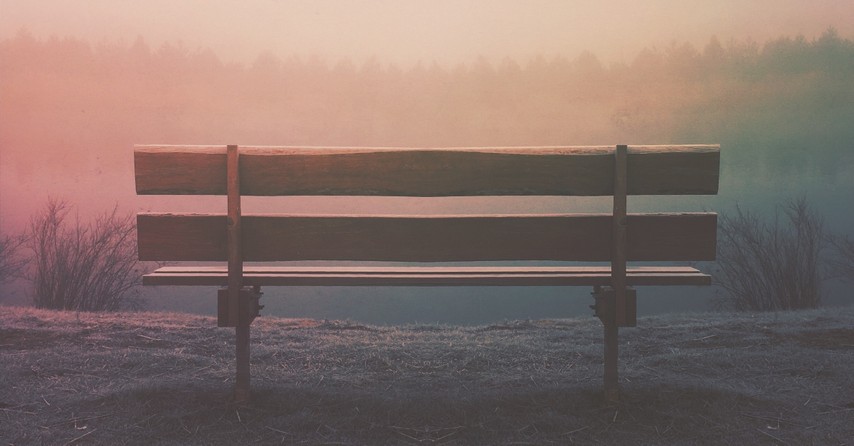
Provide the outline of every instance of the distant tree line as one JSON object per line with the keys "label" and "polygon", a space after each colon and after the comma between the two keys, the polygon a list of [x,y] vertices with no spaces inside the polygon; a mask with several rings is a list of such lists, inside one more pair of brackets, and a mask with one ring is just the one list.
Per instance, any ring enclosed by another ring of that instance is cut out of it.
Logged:
{"label": "distant tree line", "polygon": [[687,43],[643,50],[628,63],[604,64],[589,51],[574,57],[535,57],[527,61],[479,59],[450,67],[427,61],[404,69],[372,59],[328,61],[316,56],[281,57],[265,51],[250,65],[223,62],[211,50],[167,43],[153,50],[141,37],[130,43],[91,43],[73,38],[36,38],[25,30],[0,43],[2,89],[0,141],[37,147],[77,144],[90,148],[96,143],[185,142],[215,141],[255,144],[366,145],[542,145],[615,143],[721,142],[745,152],[756,150],[790,155],[809,150],[842,151],[854,137],[854,85],[854,42],[829,29],[817,39],[783,37],[766,43],[711,40],[700,50]]}

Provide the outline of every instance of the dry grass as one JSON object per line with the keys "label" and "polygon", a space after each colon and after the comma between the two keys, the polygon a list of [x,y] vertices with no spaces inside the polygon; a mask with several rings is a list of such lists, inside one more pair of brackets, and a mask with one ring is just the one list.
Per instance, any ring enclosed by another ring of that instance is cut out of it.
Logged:
{"label": "dry grass", "polygon": [[625,399],[616,407],[601,403],[601,329],[597,320],[524,321],[468,328],[437,326],[373,327],[354,323],[260,318],[253,326],[253,402],[240,408],[228,403],[233,379],[232,331],[216,328],[213,318],[157,313],[80,314],[2,307],[0,326],[0,444],[551,444],[844,444],[854,439],[854,308],[758,315],[706,314],[641,318],[638,328],[621,331],[621,378]]}

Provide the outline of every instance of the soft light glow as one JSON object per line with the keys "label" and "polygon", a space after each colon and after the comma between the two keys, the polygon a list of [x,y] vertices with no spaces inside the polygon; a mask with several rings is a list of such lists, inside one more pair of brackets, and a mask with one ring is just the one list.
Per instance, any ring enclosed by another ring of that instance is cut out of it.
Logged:
{"label": "soft light glow", "polygon": [[93,41],[131,41],[141,35],[155,48],[164,42],[182,41],[186,48],[209,47],[226,60],[250,62],[263,50],[280,56],[318,54],[331,61],[349,57],[358,63],[375,55],[380,61],[408,65],[418,62],[452,64],[473,60],[480,55],[494,60],[508,57],[523,61],[536,55],[574,57],[585,50],[593,52],[605,62],[626,62],[645,47],[666,47],[672,42],[688,42],[700,47],[714,34],[722,41],[751,39],[760,42],[786,34],[814,38],[831,25],[844,36],[854,33],[854,3],[849,0],[726,0],[704,1],[664,0],[539,0],[527,1],[503,0],[280,0],[145,0],[0,0],[0,38],[10,37],[24,26],[37,36],[77,36]]}

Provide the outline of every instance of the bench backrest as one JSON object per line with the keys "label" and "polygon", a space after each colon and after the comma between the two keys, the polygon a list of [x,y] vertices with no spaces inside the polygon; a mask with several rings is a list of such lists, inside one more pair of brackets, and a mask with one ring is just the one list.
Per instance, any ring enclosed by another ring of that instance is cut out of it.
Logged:
{"label": "bench backrest", "polygon": [[[150,195],[228,195],[231,181],[231,200],[236,199],[242,261],[308,260],[449,261],[532,260],[597,261],[614,260],[614,216],[610,214],[512,215],[239,215],[239,195],[293,195],[414,196],[419,197],[528,195],[551,196],[615,196],[615,213],[625,212],[625,195],[705,195],[718,193],[719,145],[682,145],[678,146],[631,146],[621,160],[614,146],[566,147],[461,148],[448,149],[243,147],[210,146],[136,146],[135,151],[136,193]],[[709,260],[715,259],[716,213],[659,213],[655,214],[629,214],[625,221],[625,260],[674,261]],[[140,260],[181,261],[213,261],[229,259],[228,215],[139,213],[137,220]]]}

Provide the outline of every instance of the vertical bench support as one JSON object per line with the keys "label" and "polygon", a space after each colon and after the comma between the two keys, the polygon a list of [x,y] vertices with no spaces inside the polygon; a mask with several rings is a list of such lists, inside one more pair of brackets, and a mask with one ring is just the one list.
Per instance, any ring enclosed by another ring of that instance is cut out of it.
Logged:
{"label": "vertical bench support", "polygon": [[227,212],[228,274],[227,303],[228,309],[228,325],[236,327],[236,368],[235,403],[246,403],[249,399],[250,378],[249,365],[249,346],[250,342],[249,329],[250,320],[246,311],[246,305],[240,305],[243,274],[243,261],[241,245],[241,204],[239,166],[239,154],[237,145],[228,145],[227,150]]}
{"label": "vertical bench support", "polygon": [[603,319],[604,331],[604,387],[606,402],[616,402],[619,398],[618,373],[618,334],[619,326],[626,324],[626,225],[627,203],[627,145],[617,145],[615,152],[614,186],[613,205],[613,249],[611,266],[613,297],[613,305],[608,305],[614,310],[608,312],[607,317]]}

